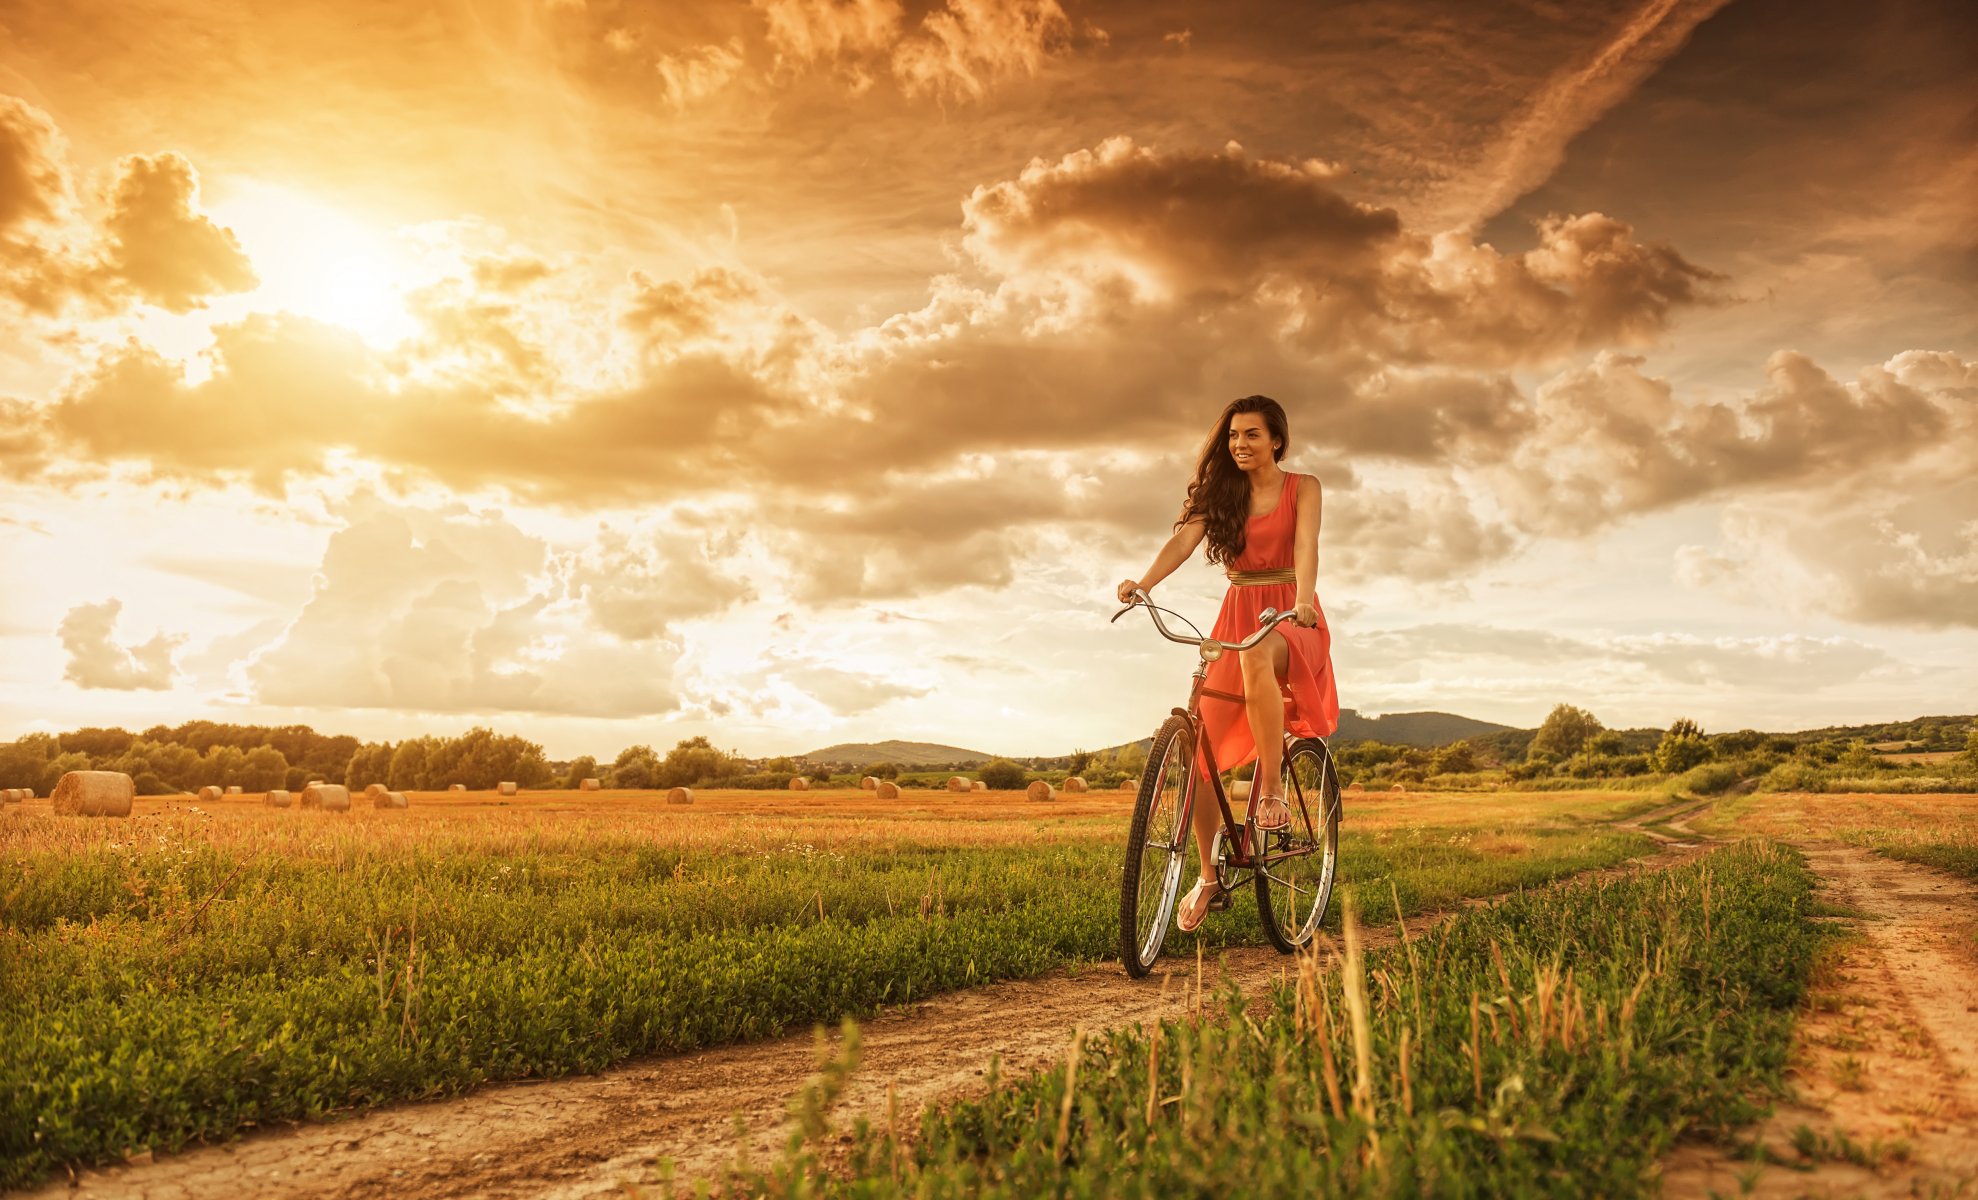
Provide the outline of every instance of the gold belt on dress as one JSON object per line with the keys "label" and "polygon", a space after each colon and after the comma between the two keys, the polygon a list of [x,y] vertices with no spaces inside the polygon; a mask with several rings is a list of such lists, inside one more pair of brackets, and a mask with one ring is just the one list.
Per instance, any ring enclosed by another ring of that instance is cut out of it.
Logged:
{"label": "gold belt on dress", "polygon": [[1288,584],[1296,582],[1295,568],[1290,567],[1250,571],[1225,570],[1226,577],[1232,586],[1257,586],[1273,584]]}

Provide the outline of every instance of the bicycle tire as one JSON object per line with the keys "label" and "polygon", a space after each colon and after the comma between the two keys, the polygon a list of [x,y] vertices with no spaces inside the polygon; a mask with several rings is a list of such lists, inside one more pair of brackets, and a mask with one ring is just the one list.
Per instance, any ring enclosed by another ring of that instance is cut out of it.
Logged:
{"label": "bicycle tire", "polygon": [[[1143,978],[1158,959],[1177,903],[1177,891],[1189,847],[1189,833],[1180,808],[1188,786],[1194,749],[1188,723],[1180,716],[1169,716],[1157,730],[1150,747],[1128,835],[1121,889],[1120,955],[1130,977]],[[1150,847],[1150,833],[1160,844]],[[1150,865],[1159,873],[1149,878]]]}
{"label": "bicycle tire", "polygon": [[[1343,814],[1336,765],[1323,738],[1303,738],[1289,745],[1282,761],[1281,775],[1286,802],[1292,806],[1293,820],[1287,829],[1263,833],[1266,855],[1309,844],[1313,852],[1303,857],[1282,860],[1269,870],[1259,867],[1255,872],[1256,893],[1260,919],[1269,941],[1283,953],[1292,953],[1309,943],[1327,913],[1337,873],[1339,828]],[[1311,898],[1300,910],[1298,889],[1301,883],[1309,889]]]}

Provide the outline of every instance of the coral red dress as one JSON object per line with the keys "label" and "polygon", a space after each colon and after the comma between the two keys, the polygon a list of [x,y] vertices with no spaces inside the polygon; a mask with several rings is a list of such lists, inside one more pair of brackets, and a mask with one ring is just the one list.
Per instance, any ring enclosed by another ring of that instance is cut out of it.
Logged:
{"label": "coral red dress", "polygon": [[[1286,676],[1280,685],[1285,701],[1285,728],[1295,736],[1330,736],[1338,726],[1339,705],[1330,656],[1330,632],[1321,608],[1316,626],[1308,628],[1289,621],[1276,626],[1289,645]],[[1227,772],[1250,761],[1257,751],[1244,704],[1208,694],[1212,691],[1244,696],[1240,657],[1232,652],[1209,664],[1201,707],[1204,730],[1219,768]],[[1244,552],[1228,568],[1241,572],[1292,567],[1298,475],[1287,472],[1276,509],[1248,520]],[[1287,612],[1296,608],[1296,584],[1229,585],[1211,635],[1220,640],[1237,641],[1252,634],[1259,626],[1258,613],[1267,607]]]}

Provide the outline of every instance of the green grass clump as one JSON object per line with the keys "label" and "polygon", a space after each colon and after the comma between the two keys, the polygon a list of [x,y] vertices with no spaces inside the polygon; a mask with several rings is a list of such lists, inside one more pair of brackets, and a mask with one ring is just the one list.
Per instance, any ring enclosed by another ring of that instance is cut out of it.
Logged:
{"label": "green grass clump", "polygon": [[1879,831],[1866,838],[1866,844],[1883,855],[1948,871],[1969,879],[1978,880],[1978,833],[1963,829],[1952,831],[1918,832],[1914,831]]}
{"label": "green grass clump", "polygon": [[[484,1081],[591,1071],[636,1055],[743,1040],[995,979],[1027,976],[1114,953],[1123,820],[1072,820],[1013,836],[1006,825],[952,845],[891,823],[841,836],[825,821],[797,840],[774,824],[698,816],[694,843],[670,845],[608,825],[529,829],[436,827],[417,834],[298,823],[259,826],[180,815],[100,828],[43,816],[0,866],[0,1187],[21,1186],[62,1163],[94,1163],[329,1111],[458,1092]],[[1358,835],[1350,827],[1342,845],[1342,878],[1397,892],[1410,912],[1619,862],[1647,848],[1639,837],[1580,827],[1522,830],[1519,854],[1471,844],[1472,829]],[[1192,937],[1173,938],[1175,953],[1263,941],[1248,897]]]}
{"label": "green grass clump", "polygon": [[1722,1133],[1759,1115],[1759,1097],[1781,1087],[1794,1008],[1804,994],[1821,935],[1806,915],[1812,879],[1795,853],[1768,843],[1744,843],[1672,872],[1546,888],[1461,916],[1406,944],[1362,956],[1349,940],[1345,970],[1330,975],[1309,964],[1258,1004],[1226,991],[1210,1017],[1112,1031],[1075,1044],[1065,1063],[946,1110],[926,1113],[911,1144],[865,1129],[846,1173],[825,1173],[810,1147],[823,1145],[822,1130],[773,1169],[736,1180],[749,1193],[861,1196],[1156,1196],[1222,1194],[1234,1188],[1255,1195],[1615,1196],[1655,1194],[1654,1163],[1680,1135]]}

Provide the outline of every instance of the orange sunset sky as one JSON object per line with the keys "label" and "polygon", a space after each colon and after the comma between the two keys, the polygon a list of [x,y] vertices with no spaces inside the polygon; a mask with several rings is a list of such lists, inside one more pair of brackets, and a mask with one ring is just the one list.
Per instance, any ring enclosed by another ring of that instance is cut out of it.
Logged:
{"label": "orange sunset sky", "polygon": [[[1615,725],[1787,728],[1973,710],[1978,649],[1978,17],[1957,2],[1105,3],[1048,0],[234,4],[0,0],[0,741],[31,730],[213,718],[394,738],[490,723],[567,756],[701,734],[753,755],[895,736],[1037,755],[1139,738],[1183,695],[1192,655],[1113,613],[1112,584],[1144,570],[1171,526],[1196,449],[1227,399],[1262,391],[1291,413],[1290,469],[1318,474],[1326,490],[1319,579],[1343,705],[1369,713],[1435,708],[1526,726],[1564,699]],[[1208,626],[1223,580],[1197,558],[1155,594]]]}

